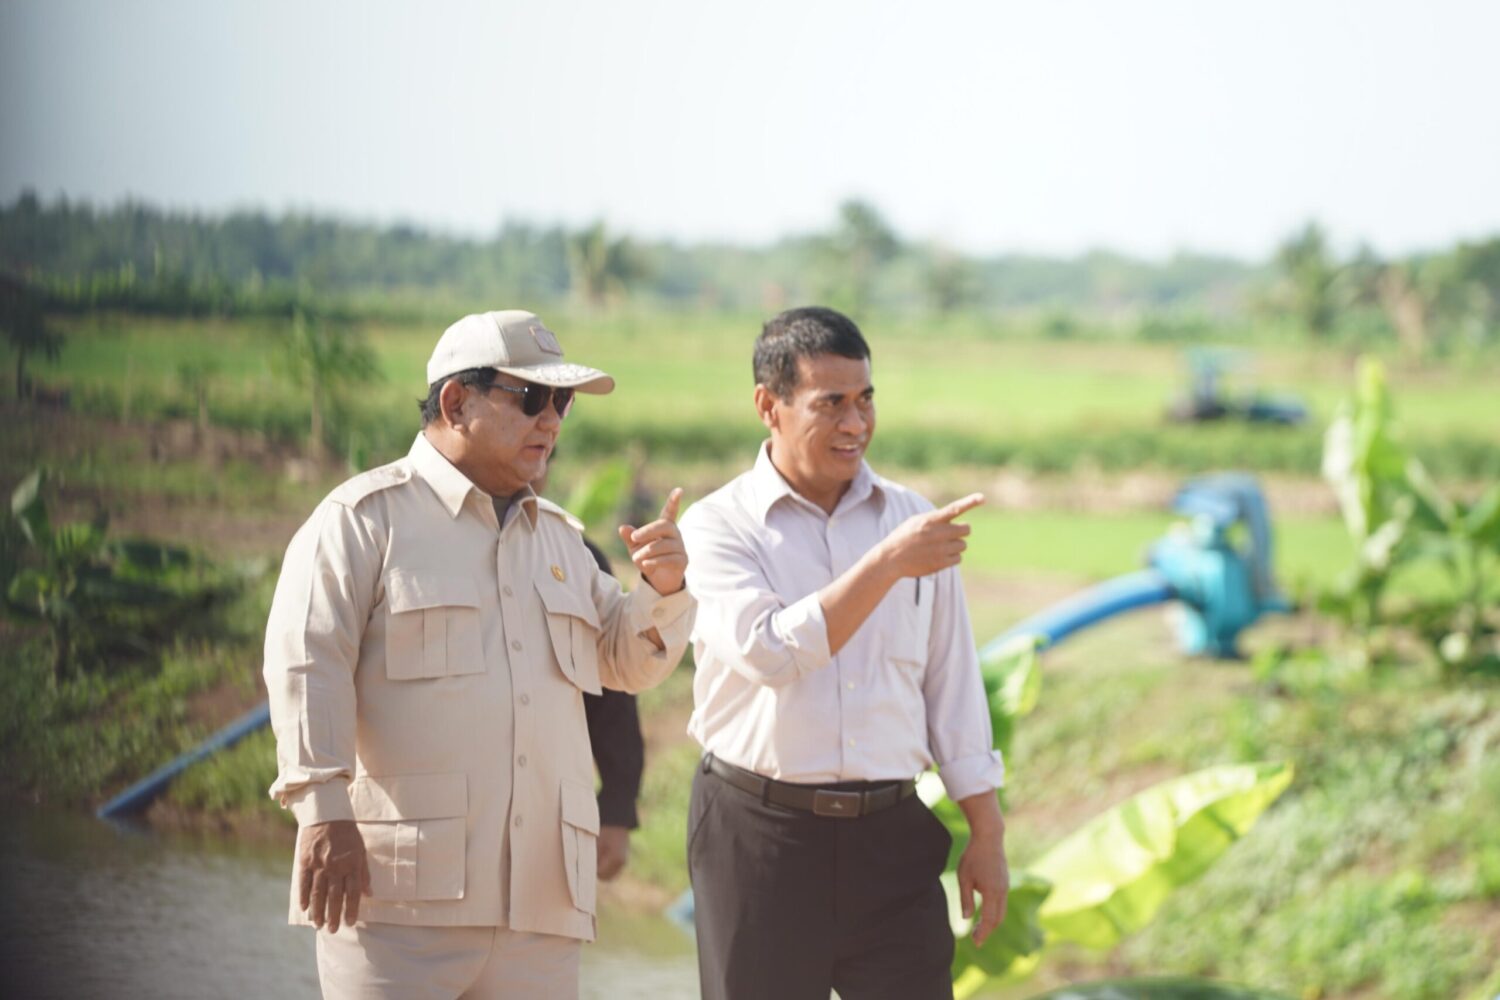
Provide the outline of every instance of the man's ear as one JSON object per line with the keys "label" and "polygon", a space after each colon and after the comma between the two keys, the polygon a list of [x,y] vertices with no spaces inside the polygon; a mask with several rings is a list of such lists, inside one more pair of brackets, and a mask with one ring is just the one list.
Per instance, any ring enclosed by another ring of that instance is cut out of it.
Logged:
{"label": "man's ear", "polygon": [[763,384],[757,383],[754,392],[754,403],[757,414],[765,427],[769,430],[775,431],[779,425],[779,416],[775,409],[777,398],[773,392]]}
{"label": "man's ear", "polygon": [[439,396],[439,404],[442,422],[456,428],[465,425],[464,407],[468,394],[467,388],[454,379],[449,379],[441,388]]}

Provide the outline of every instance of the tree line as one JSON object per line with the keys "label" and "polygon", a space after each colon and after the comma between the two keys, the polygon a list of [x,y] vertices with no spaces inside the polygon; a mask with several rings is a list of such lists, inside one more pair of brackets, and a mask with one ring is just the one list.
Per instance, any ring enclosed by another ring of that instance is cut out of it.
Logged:
{"label": "tree line", "polygon": [[106,208],[64,198],[45,203],[30,192],[0,207],[0,268],[52,289],[61,304],[132,306],[155,311],[289,314],[297,293],[358,300],[368,306],[426,297],[543,302],[569,297],[599,308],[629,296],[670,305],[753,310],[785,301],[834,300],[855,312],[871,307],[941,311],[1059,306],[1084,309],[1218,300],[1259,269],[1227,258],[1183,255],[1157,264],[1099,250],[1070,260],[1015,254],[983,258],[900,237],[872,204],[846,201],[823,231],[794,235],[760,247],[639,240],[600,223],[578,228],[507,222],[487,238],[460,237],[403,225],[382,226],[309,215],[239,211],[216,215],[174,211],[131,200]]}
{"label": "tree line", "polygon": [[488,238],[461,237],[404,225],[375,225],[306,214],[239,211],[215,215],[168,210],[132,200],[103,208],[61,197],[47,204],[29,191],[0,207],[0,273],[37,294],[47,311],[110,309],[171,315],[264,316],[285,321],[313,311],[339,321],[373,316],[430,320],[459,308],[511,301],[542,305],[568,300],[584,308],[607,309],[627,299],[660,307],[766,312],[807,301],[823,301],[855,314],[1030,316],[1043,335],[1067,337],[1083,325],[1104,323],[1146,339],[1196,340],[1227,323],[1242,327],[1272,322],[1316,342],[1395,343],[1418,357],[1500,341],[1500,235],[1437,252],[1385,259],[1366,247],[1341,257],[1315,221],[1290,234],[1267,260],[1258,263],[1187,252],[1154,262],[1098,249],[1069,259],[1015,254],[976,256],[931,242],[906,239],[868,201],[845,201],[824,229],[757,246],[639,240],[599,222],[580,228],[505,222]]}

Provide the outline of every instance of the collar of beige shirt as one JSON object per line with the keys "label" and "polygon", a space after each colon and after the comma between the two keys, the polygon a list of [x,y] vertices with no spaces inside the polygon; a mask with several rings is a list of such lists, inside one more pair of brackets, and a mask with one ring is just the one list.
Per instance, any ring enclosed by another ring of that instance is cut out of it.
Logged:
{"label": "collar of beige shirt", "polygon": [[[478,494],[487,507],[492,499],[476,486],[430,443],[425,434],[419,432],[408,456],[416,474],[429,485],[452,518],[457,518],[471,492]],[[536,494],[527,486],[512,499],[511,510],[518,506],[525,512],[528,525],[534,530],[538,514]]]}
{"label": "collar of beige shirt", "polygon": [[[751,473],[751,482],[755,504],[753,512],[761,524],[765,524],[770,510],[780,500],[788,498],[824,513],[820,507],[798,494],[775,467],[770,456],[770,440],[763,442]],[[837,506],[834,513],[851,508],[872,497],[879,504],[883,505],[885,497],[879,479],[863,460],[858,472]]]}

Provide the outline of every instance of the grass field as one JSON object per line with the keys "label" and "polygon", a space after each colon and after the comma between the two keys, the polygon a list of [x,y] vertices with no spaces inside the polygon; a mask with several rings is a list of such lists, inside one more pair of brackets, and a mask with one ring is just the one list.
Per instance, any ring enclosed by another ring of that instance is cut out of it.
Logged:
{"label": "grass field", "polygon": [[[1349,390],[1353,358],[1278,346],[1260,357],[1261,386],[1303,394],[1313,415],[1305,428],[1164,427],[1162,411],[1185,382],[1180,349],[1157,345],[944,337],[942,330],[876,327],[871,332],[881,427],[874,455],[898,466],[929,468],[964,459],[1064,470],[1081,461],[1118,469],[1153,464],[1188,470],[1234,462],[1261,469],[1315,470],[1323,426]],[[612,372],[619,387],[608,399],[583,398],[574,412],[569,433],[584,454],[609,454],[631,440],[645,443],[656,461],[698,460],[755,442],[761,433],[750,409],[749,345],[757,328],[753,320],[666,313],[647,317],[557,318],[571,356]],[[214,363],[209,405],[212,420],[294,441],[305,435],[306,409],[301,392],[285,378],[277,328],[264,322],[183,322],[91,317],[68,325],[69,344],[58,363],[36,365],[39,377],[71,388],[81,404],[110,415],[191,415],[194,407],[180,369],[186,363]],[[1496,403],[1497,371],[1481,364],[1393,371],[1392,381],[1404,430],[1435,464],[1477,475],[1500,474],[1500,407]],[[336,446],[355,444],[379,457],[404,446],[414,425],[414,402],[424,391],[422,372],[437,330],[376,327],[368,332],[383,380],[349,390]]]}

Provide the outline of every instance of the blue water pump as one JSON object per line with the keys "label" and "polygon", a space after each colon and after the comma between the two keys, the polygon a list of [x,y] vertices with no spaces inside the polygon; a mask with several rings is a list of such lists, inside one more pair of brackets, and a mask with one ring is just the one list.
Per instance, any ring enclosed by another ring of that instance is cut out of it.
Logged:
{"label": "blue water pump", "polygon": [[1183,605],[1179,637],[1184,652],[1228,659],[1237,655],[1237,635],[1265,613],[1290,610],[1274,584],[1271,567],[1272,537],[1269,515],[1256,479],[1245,473],[1217,473],[1190,480],[1177,493],[1172,508],[1189,518],[1150,548],[1148,568],[1098,584],[1017,624],[983,647],[981,656],[997,650],[1016,634],[1040,635],[1049,647],[1075,632],[1134,608],[1175,601]]}
{"label": "blue water pump", "polygon": [[1191,518],[1150,548],[1149,565],[1164,577],[1183,609],[1178,636],[1183,650],[1191,654],[1225,658],[1237,656],[1237,635],[1265,613],[1290,611],[1290,605],[1274,585],[1271,563],[1272,532],[1264,498],[1254,477],[1241,473],[1220,473],[1191,480],[1178,491],[1172,509]]}

